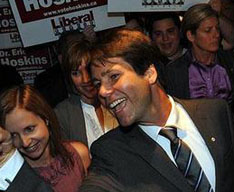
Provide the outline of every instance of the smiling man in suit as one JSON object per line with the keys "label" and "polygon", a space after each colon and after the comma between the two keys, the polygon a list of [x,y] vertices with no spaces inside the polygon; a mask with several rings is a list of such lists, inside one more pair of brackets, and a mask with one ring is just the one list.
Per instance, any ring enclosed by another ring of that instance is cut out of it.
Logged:
{"label": "smiling man in suit", "polygon": [[157,53],[151,44],[149,38],[140,32],[124,29],[117,29],[105,37],[93,52],[93,59],[90,67],[94,84],[98,90],[99,98],[102,104],[112,112],[119,121],[120,127],[99,138],[91,147],[92,159],[89,175],[81,188],[81,192],[90,191],[119,191],[182,192],[204,191],[211,192],[228,192],[234,188],[234,171],[233,130],[230,112],[227,103],[221,100],[178,100],[167,95],[160,84],[160,75],[153,64],[158,60]]}

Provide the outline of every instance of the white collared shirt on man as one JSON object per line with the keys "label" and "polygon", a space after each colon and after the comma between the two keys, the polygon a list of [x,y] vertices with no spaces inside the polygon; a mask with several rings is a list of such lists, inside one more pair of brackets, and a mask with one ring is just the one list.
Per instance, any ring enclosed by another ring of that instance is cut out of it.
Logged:
{"label": "white collared shirt on man", "polygon": [[[182,105],[174,101],[172,97],[168,96],[172,106],[170,114],[166,123],[164,127],[177,127],[177,135],[189,146],[193,153],[196,157],[208,179],[213,189],[215,189],[215,179],[216,181],[215,172],[215,166],[214,161],[212,157],[204,140],[193,122],[188,114],[182,106]],[[158,134],[163,127],[155,126],[151,126],[139,125],[144,132],[148,135],[162,147],[174,164],[176,164],[171,151],[170,142],[168,139]]]}
{"label": "white collared shirt on man", "polygon": [[10,158],[0,169],[0,190],[7,190],[7,189],[12,181],[13,181],[24,162],[24,160],[23,158],[18,151],[19,150],[15,150],[14,154],[13,154]]}

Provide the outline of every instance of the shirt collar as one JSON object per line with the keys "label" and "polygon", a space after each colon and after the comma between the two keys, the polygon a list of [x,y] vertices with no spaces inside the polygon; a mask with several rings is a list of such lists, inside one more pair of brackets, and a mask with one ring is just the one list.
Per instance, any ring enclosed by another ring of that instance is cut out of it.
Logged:
{"label": "shirt collar", "polygon": [[91,109],[95,109],[94,106],[91,105],[86,103],[81,100],[80,99],[81,103],[82,107],[83,107]]}
{"label": "shirt collar", "polygon": [[202,67],[211,67],[215,66],[218,62],[218,58],[216,53],[215,55],[214,61],[211,61],[213,62],[209,65],[208,66],[203,64],[197,60],[193,53],[191,49],[190,49],[189,53],[188,53],[191,60],[193,64],[194,64],[198,65]]}
{"label": "shirt collar", "polygon": [[165,127],[170,126],[175,126],[176,123],[177,125],[178,119],[178,111],[176,110],[175,103],[172,97],[171,96],[167,96],[169,97],[169,100],[171,104],[171,110],[168,118],[165,124]]}
{"label": "shirt collar", "polygon": [[[180,128],[179,123],[179,112],[176,107],[176,105],[174,99],[170,96],[168,95],[170,103],[171,103],[171,110],[168,118],[164,127],[173,127]],[[154,125],[139,125],[140,128],[150,136],[153,135],[157,137],[160,131],[163,127]]]}
{"label": "shirt collar", "polygon": [[[87,108],[91,110],[91,109],[95,111],[95,107],[92,105],[86,103],[81,100],[80,99],[81,103],[82,107],[83,107]],[[100,105],[103,112],[104,113],[111,113],[104,107],[102,106],[104,105]]]}
{"label": "shirt collar", "polygon": [[24,162],[24,160],[23,158],[18,151],[19,150],[15,150],[14,154],[10,157],[10,158],[0,169],[0,190],[6,190],[11,182],[13,181],[18,172],[22,166]]}

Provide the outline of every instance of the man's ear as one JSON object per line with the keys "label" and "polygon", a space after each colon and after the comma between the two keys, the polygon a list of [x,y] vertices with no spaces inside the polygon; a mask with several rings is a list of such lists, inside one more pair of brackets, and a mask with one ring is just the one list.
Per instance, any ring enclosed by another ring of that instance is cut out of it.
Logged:
{"label": "man's ear", "polygon": [[145,71],[144,78],[147,79],[150,84],[152,84],[156,83],[157,77],[158,76],[157,71],[154,65],[152,63],[149,68]]}
{"label": "man's ear", "polygon": [[188,30],[186,33],[187,39],[192,43],[194,40],[194,34],[192,34],[191,30]]}

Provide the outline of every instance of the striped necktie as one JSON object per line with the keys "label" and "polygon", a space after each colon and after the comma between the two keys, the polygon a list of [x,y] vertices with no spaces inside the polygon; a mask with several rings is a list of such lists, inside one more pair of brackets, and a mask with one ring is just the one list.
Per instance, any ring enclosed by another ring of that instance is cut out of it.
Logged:
{"label": "striped necktie", "polygon": [[188,182],[193,188],[195,192],[213,192],[213,189],[212,189],[210,184],[199,163],[189,147],[177,136],[177,132],[176,128],[166,127],[168,128],[164,128],[158,133],[161,135],[169,139],[171,144],[171,151],[179,170],[180,170]]}

